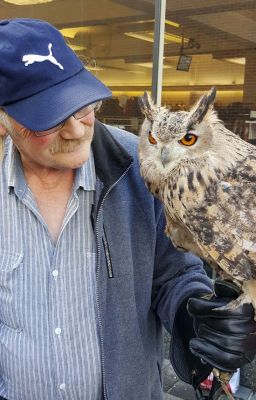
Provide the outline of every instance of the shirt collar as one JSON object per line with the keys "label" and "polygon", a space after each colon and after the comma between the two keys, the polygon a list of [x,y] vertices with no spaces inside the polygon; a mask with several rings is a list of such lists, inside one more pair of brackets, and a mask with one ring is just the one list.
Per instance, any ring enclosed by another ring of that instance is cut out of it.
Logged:
{"label": "shirt collar", "polygon": [[5,152],[6,160],[5,162],[7,177],[8,190],[10,191],[13,187],[17,195],[22,196],[26,190],[27,186],[24,175],[21,161],[19,153],[13,142],[9,136],[8,136],[6,140],[5,147]]}
{"label": "shirt collar", "polygon": [[80,187],[84,190],[90,191],[95,190],[96,184],[96,176],[94,160],[92,149],[91,149],[89,158],[85,164],[81,167],[76,170],[76,173],[73,188],[74,186],[74,191],[75,191]]}
{"label": "shirt collar", "polygon": [[[24,175],[19,153],[10,137],[7,137],[5,145],[5,159],[4,163],[6,168],[8,189],[10,192],[10,188],[14,188],[15,192],[21,196],[26,190],[27,186]],[[96,184],[96,176],[93,153],[91,149],[89,158],[87,162],[82,166],[76,170],[75,178],[73,187],[75,192],[80,187],[84,190],[89,190],[87,191],[95,190]]]}

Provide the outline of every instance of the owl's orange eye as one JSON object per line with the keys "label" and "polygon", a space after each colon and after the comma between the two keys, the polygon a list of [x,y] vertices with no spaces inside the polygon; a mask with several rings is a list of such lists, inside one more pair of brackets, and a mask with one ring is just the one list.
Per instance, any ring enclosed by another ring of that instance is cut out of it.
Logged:
{"label": "owl's orange eye", "polygon": [[187,133],[180,141],[179,139],[179,143],[180,143],[186,146],[191,146],[196,143],[196,142],[198,138],[196,135],[191,133]]}
{"label": "owl's orange eye", "polygon": [[152,135],[150,130],[148,133],[148,139],[150,143],[154,145],[158,143],[157,142],[156,140]]}

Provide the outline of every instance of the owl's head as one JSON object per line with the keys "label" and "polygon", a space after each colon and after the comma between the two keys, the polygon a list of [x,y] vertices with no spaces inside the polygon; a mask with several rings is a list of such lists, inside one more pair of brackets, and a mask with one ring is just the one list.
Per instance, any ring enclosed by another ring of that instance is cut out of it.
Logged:
{"label": "owl's head", "polygon": [[228,131],[219,120],[216,113],[213,108],[213,105],[216,94],[215,88],[212,88],[207,94],[202,96],[190,111],[186,112],[185,111],[173,112],[165,107],[158,107],[154,105],[150,97],[146,92],[140,100],[140,105],[145,117],[140,133],[139,156],[144,179],[148,171],[151,171],[150,181],[152,182],[154,173],[156,181],[170,175],[176,168],[201,165],[212,157],[213,159],[222,152],[225,158],[223,146],[224,131]]}

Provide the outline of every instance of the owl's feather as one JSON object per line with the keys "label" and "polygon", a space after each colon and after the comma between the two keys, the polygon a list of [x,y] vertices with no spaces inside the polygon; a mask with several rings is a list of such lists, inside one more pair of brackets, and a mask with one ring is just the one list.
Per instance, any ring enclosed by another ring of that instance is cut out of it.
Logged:
{"label": "owl's feather", "polygon": [[[203,96],[190,112],[172,112],[164,108],[156,108],[148,97],[144,104],[144,111],[146,118],[141,128],[139,153],[142,175],[150,191],[163,202],[167,221],[166,232],[177,248],[191,251],[208,261],[213,267],[223,270],[228,277],[241,286],[246,294],[241,297],[240,302],[251,301],[256,311],[256,184],[255,176],[256,172],[256,148],[225,128],[212,107],[216,90],[212,89],[207,95]],[[196,142],[191,145],[184,145],[184,139],[196,136]],[[145,112],[145,107],[150,109]]]}

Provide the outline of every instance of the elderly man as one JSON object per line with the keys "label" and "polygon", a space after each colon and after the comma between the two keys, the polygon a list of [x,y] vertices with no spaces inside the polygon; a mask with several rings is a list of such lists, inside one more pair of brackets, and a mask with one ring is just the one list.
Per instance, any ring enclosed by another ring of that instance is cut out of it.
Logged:
{"label": "elderly man", "polygon": [[[200,261],[194,255],[177,252],[164,234],[165,223],[160,204],[147,191],[139,173],[136,136],[104,125],[95,120],[94,113],[99,101],[111,96],[110,90],[87,71],[56,29],[44,21],[26,19],[0,20],[0,78],[1,134],[5,139],[0,180],[0,224],[1,244],[0,267],[0,395],[6,400],[137,400],[160,400],[162,396],[161,370],[162,352],[162,323],[172,334],[171,357],[174,367],[181,378],[188,382],[197,384],[208,375],[213,365],[227,371],[233,371],[253,358],[256,350],[253,315],[252,308],[245,306],[230,314],[228,320],[219,311],[217,323],[211,308],[230,301],[220,296],[206,301],[199,296],[211,292],[211,284],[204,272]],[[188,297],[194,297],[190,311],[191,318],[185,309]],[[196,327],[197,337],[193,327],[193,321]],[[215,329],[210,328],[213,321]]]}

